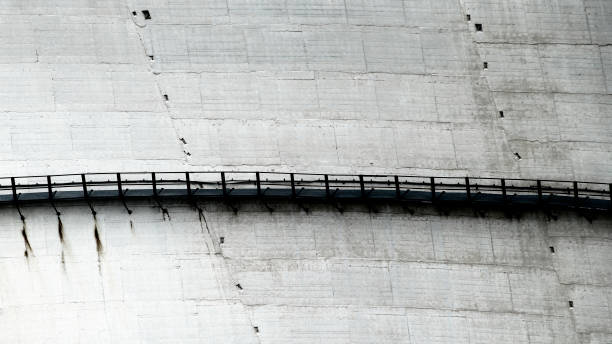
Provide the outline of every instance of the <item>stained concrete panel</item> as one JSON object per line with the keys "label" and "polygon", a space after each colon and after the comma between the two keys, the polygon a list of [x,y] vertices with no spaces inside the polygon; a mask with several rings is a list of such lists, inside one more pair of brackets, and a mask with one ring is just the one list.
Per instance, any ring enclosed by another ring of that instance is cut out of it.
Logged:
{"label": "stained concrete panel", "polygon": [[[606,0],[481,1],[359,0],[252,1],[132,0],[127,2],[88,0],[18,2],[0,0],[0,173],[6,175],[142,170],[230,169],[300,171],[334,173],[376,173],[576,179],[609,182],[612,162],[608,100],[611,88],[610,6]],[[279,204],[271,215],[261,204],[242,204],[237,216],[221,204],[202,204],[203,218],[189,205],[169,203],[170,217],[163,215],[156,204],[129,204],[135,211],[129,216],[121,203],[95,204],[96,221],[87,206],[60,205],[64,241],[59,240],[57,216],[51,207],[24,207],[25,228],[33,253],[24,257],[23,224],[14,208],[3,209],[0,218],[0,342],[62,342],[307,343],[610,343],[610,222],[599,217],[593,223],[572,214],[527,215],[515,220],[496,213],[480,219],[470,211],[445,214],[418,208],[414,216],[402,209],[349,208],[342,214],[334,207],[312,206],[308,214],[296,207]],[[99,253],[93,234],[97,226],[101,241]]]}

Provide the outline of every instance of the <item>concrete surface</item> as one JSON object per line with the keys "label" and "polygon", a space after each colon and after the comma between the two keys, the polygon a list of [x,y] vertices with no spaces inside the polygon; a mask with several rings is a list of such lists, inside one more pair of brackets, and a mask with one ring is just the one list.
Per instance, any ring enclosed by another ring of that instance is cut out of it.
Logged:
{"label": "concrete surface", "polygon": [[[25,231],[31,248],[24,257],[23,225],[15,209],[0,209],[0,338],[2,343],[533,343],[609,343],[612,339],[612,219],[600,219],[590,224],[584,219],[567,213],[554,221],[541,214],[526,214],[519,220],[492,213],[483,218],[458,210],[448,218],[424,207],[411,216],[400,208],[379,208],[375,214],[360,206],[349,207],[343,215],[328,206],[314,206],[308,215],[294,205],[278,204],[270,215],[261,204],[242,204],[237,215],[221,204],[199,204],[205,208],[201,220],[196,210],[187,204],[165,203],[169,218],[155,204],[129,203],[134,213],[129,216],[120,203],[95,203],[97,213],[95,221],[87,205],[60,205],[62,236],[58,234],[59,222],[52,207],[24,207]],[[97,246],[94,231],[101,242]]]}
{"label": "concrete surface", "polygon": [[[101,0],[0,0],[0,176],[65,173],[158,170],[250,170],[331,173],[376,173],[543,178],[612,182],[612,2],[608,0]],[[320,207],[307,214],[287,205],[270,214],[259,204],[244,205],[237,217],[220,205],[206,204],[205,222],[188,205],[168,204],[170,220],[149,204],[134,204],[135,212],[129,217],[120,203],[97,204],[97,225],[86,205],[61,206],[62,242],[55,213],[49,205],[24,208],[25,228],[14,208],[0,209],[0,343],[612,343],[612,224],[607,217],[591,223],[575,215],[563,214],[554,222],[542,214],[528,214],[516,221],[492,213],[481,219],[466,211],[445,216],[422,208],[413,216],[399,209],[382,209],[378,214],[357,207],[340,216],[333,208]]]}
{"label": "concrete surface", "polygon": [[[194,0],[66,0],[57,2],[2,0],[0,14],[0,124],[0,175],[86,171],[169,169],[246,169],[323,172],[364,172],[578,179],[607,182],[612,178],[612,116],[612,2],[605,0],[539,0],[535,1],[409,0],[259,0],[198,1]],[[148,10],[152,18],[146,21],[141,11]],[[483,24],[483,32],[476,32],[476,24]]]}

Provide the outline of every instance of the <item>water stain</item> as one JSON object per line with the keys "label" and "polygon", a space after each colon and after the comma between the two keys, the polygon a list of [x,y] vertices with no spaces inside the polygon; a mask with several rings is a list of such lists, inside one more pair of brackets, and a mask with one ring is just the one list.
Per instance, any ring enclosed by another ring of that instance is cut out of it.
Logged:
{"label": "water stain", "polygon": [[135,230],[133,221],[131,219],[130,221],[130,229],[133,235],[134,233],[135,235]]}
{"label": "water stain", "polygon": [[98,230],[97,222],[94,227],[94,235],[96,242],[96,247],[98,255],[99,256],[101,256],[103,253],[103,246],[101,242]]}
{"label": "water stain", "polygon": [[163,216],[164,222],[166,219],[166,215],[168,219],[169,222],[171,219],[168,209],[164,208],[161,208]]}
{"label": "water stain", "polygon": [[62,244],[64,243],[63,222],[58,214],[58,232],[59,238]]}
{"label": "water stain", "polygon": [[65,258],[64,250],[62,250],[61,255],[61,262],[62,268],[64,272],[65,273],[66,273],[66,269]]}
{"label": "water stain", "polygon": [[33,257],[33,250],[31,246],[27,235],[26,228],[26,224],[25,219],[22,218],[23,226],[22,231],[21,231],[25,246],[27,255],[25,256],[28,257],[31,253]]}
{"label": "water stain", "polygon": [[101,277],[102,275],[102,266],[103,246],[100,237],[98,229],[98,224],[97,219],[95,213],[94,215],[94,235],[96,243],[96,247],[98,259],[97,260],[98,272]]}
{"label": "water stain", "polygon": [[[202,230],[203,230],[203,227],[205,227],[207,231],[207,232],[210,236],[210,231],[207,220],[204,214],[202,209],[198,208],[198,215]],[[202,226],[203,225],[205,226]]]}

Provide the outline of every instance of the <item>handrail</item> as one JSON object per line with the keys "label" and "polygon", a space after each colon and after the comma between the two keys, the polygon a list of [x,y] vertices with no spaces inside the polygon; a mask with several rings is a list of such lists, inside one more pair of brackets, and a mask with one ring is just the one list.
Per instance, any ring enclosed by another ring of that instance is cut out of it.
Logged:
{"label": "handrail", "polygon": [[[187,172],[191,174],[218,174],[222,173],[245,174],[254,174],[258,173],[263,174],[284,175],[288,176],[293,173],[294,174],[304,176],[319,176],[323,178],[326,176],[333,177],[353,177],[358,178],[359,176],[376,178],[397,176],[401,178],[431,178],[432,176],[414,175],[407,175],[395,174],[391,175],[379,174],[346,174],[330,173],[326,174],[322,173],[315,173],[277,172],[245,171],[238,170],[234,171],[206,171],[191,170],[187,171],[155,171],[156,174],[184,174]],[[575,181],[571,180],[537,179],[509,178],[503,178],[507,181],[534,181],[561,183],[573,183]],[[129,172],[120,172],[121,175],[149,175],[153,172],[147,171],[133,171]],[[114,175],[118,172],[91,172],[84,175],[91,176],[104,175],[109,176]],[[70,176],[80,177],[82,173],[71,173],[67,174],[58,174],[50,175],[52,177],[72,177]],[[464,176],[433,176],[435,179],[464,179]],[[32,178],[45,178],[49,175],[28,175],[24,176],[14,177],[19,179]],[[586,184],[607,185],[609,183],[584,181],[577,181],[579,184]],[[477,177],[479,178],[470,177],[470,179],[487,180],[495,180],[499,182],[500,178],[492,177]],[[1,176],[0,180],[5,179],[9,179],[15,176]]]}
{"label": "handrail", "polygon": [[357,201],[365,202],[390,201],[429,203],[438,205],[465,204],[472,206],[501,205],[505,207],[521,205],[577,209],[612,210],[612,184],[591,182],[501,178],[408,176],[404,175],[330,174],[228,171],[215,172],[207,171],[139,172],[68,174],[10,177],[0,177],[0,203],[21,203],[48,200],[52,201],[84,199],[88,201],[100,198],[163,197],[180,197],[183,192],[189,199],[208,198],[219,198],[225,200],[248,197],[267,198],[286,198],[294,200]]}

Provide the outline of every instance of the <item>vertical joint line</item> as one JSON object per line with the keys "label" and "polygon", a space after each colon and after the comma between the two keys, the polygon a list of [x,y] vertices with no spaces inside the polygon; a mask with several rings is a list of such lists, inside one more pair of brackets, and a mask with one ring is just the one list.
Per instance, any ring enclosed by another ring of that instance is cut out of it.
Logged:
{"label": "vertical joint line", "polygon": [[471,190],[470,181],[469,177],[465,177],[465,184],[466,190],[467,200],[471,202],[472,198],[471,195]]}
{"label": "vertical joint line", "polygon": [[261,184],[260,173],[258,172],[256,172],[256,180],[257,196],[260,197],[261,195]]}

